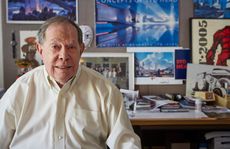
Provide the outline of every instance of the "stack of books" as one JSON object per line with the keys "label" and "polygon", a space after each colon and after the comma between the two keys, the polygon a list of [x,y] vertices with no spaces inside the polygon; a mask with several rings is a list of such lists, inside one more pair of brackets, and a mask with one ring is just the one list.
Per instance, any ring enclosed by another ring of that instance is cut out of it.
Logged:
{"label": "stack of books", "polygon": [[[190,109],[195,110],[196,106],[195,105],[195,100],[196,102],[197,98],[195,98],[184,96],[184,99],[179,101],[181,107],[188,109]],[[202,100],[201,99],[202,103],[202,106],[206,104],[206,102]]]}
{"label": "stack of books", "polygon": [[143,99],[149,100],[153,102],[152,106],[154,110],[155,109],[159,109],[159,111],[164,112],[187,112],[188,110],[189,109],[185,109],[181,107],[179,102],[177,101],[167,99],[159,96],[150,95],[148,96],[143,96]]}
{"label": "stack of books", "polygon": [[188,110],[189,109],[185,109],[180,106],[179,102],[174,102],[176,103],[169,103],[160,107],[160,111],[163,112],[187,112]]}

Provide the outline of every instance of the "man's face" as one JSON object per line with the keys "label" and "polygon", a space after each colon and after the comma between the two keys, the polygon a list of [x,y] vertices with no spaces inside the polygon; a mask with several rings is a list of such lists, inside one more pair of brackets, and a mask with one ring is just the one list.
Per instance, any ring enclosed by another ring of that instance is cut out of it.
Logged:
{"label": "man's face", "polygon": [[79,44],[78,39],[77,31],[74,26],[73,26],[69,24],[53,24],[47,28],[44,41],[42,44],[38,44],[38,50],[44,63],[46,69],[49,75],[53,77],[57,82],[60,86],[62,86],[70,79],[75,75],[79,65],[79,61],[82,53],[84,49],[84,44]]}

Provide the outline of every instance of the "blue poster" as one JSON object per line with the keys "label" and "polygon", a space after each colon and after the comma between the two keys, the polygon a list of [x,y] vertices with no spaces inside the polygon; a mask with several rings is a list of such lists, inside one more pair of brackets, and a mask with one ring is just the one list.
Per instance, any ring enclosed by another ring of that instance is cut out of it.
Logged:
{"label": "blue poster", "polygon": [[194,6],[194,17],[203,18],[230,18],[230,0],[193,0]]}
{"label": "blue poster", "polygon": [[10,23],[32,23],[30,24],[37,23],[41,23],[50,18],[56,16],[64,16],[70,18],[71,20],[78,21],[77,14],[77,10],[76,8],[77,4],[77,0],[7,0],[7,22]]}
{"label": "blue poster", "polygon": [[191,63],[191,50],[189,49],[176,49],[175,52],[175,79],[186,79],[187,65],[189,63]]}
{"label": "blue poster", "polygon": [[167,47],[178,46],[179,42],[179,19],[178,4],[178,0],[96,0],[96,43],[97,47]]}

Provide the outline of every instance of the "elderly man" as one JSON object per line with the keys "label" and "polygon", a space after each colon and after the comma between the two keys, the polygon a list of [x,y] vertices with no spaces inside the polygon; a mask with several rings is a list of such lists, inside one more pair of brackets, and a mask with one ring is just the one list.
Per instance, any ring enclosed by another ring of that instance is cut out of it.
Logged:
{"label": "elderly man", "polygon": [[6,149],[10,148],[15,149],[99,149],[105,149],[107,145],[112,149],[140,149],[140,140],[133,130],[126,112],[124,108],[122,96],[118,89],[108,80],[94,71],[79,65],[79,61],[84,49],[84,45],[82,41],[82,32],[76,24],[67,18],[58,16],[47,20],[41,27],[38,33],[38,40],[37,49],[45,65],[36,68],[22,76],[9,88],[3,97],[0,102],[0,149]]}

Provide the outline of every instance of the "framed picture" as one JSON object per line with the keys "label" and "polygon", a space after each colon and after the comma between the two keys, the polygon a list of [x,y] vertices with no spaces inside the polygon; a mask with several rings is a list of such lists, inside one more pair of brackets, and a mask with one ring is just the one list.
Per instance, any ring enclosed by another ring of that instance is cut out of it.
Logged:
{"label": "framed picture", "polygon": [[[23,30],[19,32],[20,36],[20,58],[35,59],[34,60],[34,62],[38,63],[38,65],[42,65],[43,63],[38,53],[36,48],[35,43],[37,40],[37,32],[39,31],[33,30]],[[33,50],[35,55],[32,55],[32,54]],[[26,56],[30,56],[30,57],[26,57]],[[34,57],[32,58],[31,56],[32,56]]]}
{"label": "framed picture", "polygon": [[230,19],[204,19],[192,18],[191,21],[191,40],[192,58],[192,62],[196,64],[204,64],[217,65],[230,66],[230,48],[229,43],[230,23]]}
{"label": "framed picture", "polygon": [[178,46],[179,42],[179,0],[153,0],[149,1],[145,0],[120,0],[114,1],[96,0],[96,9],[95,7],[96,14],[96,47],[154,47],[165,47]]}
{"label": "framed picture", "polygon": [[157,50],[157,48],[128,48],[128,52],[134,51],[135,69],[135,84],[142,85],[150,85],[169,84],[182,84],[182,80],[176,80],[175,77],[175,62],[174,58],[175,48],[162,48],[161,50],[160,46]]}
{"label": "framed picture", "polygon": [[83,53],[82,57],[80,61],[81,64],[95,70],[100,73],[105,77],[113,82],[117,87],[121,89],[125,89],[134,90],[134,76],[133,71],[134,73],[134,57],[133,53]]}
{"label": "framed picture", "polygon": [[54,16],[65,16],[77,22],[78,22],[78,10],[77,8],[78,4],[78,0],[64,0],[60,1],[48,0],[20,0],[22,1],[16,0],[18,1],[10,0],[6,0],[6,8],[7,14],[6,19],[7,17],[7,23],[15,23],[32,24],[41,23],[50,18]]}
{"label": "framed picture", "polygon": [[230,9],[229,11],[230,5],[230,1],[228,0],[214,0],[193,0],[194,8],[194,17],[203,18],[230,18]]}

